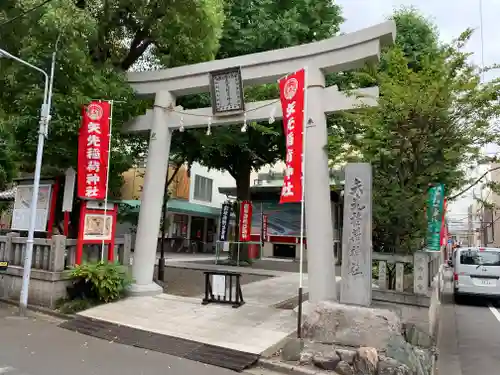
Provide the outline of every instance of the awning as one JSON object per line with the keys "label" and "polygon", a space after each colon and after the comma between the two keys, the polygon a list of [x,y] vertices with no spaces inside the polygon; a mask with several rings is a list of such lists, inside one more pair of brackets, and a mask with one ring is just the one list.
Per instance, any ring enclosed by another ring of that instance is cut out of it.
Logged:
{"label": "awning", "polygon": [[[195,216],[216,217],[220,216],[220,208],[218,208],[192,203],[186,200],[176,199],[169,199],[167,206],[168,211],[182,214],[186,214]],[[139,200],[123,200],[119,202],[125,204],[126,204],[138,210],[140,209],[141,201]]]}

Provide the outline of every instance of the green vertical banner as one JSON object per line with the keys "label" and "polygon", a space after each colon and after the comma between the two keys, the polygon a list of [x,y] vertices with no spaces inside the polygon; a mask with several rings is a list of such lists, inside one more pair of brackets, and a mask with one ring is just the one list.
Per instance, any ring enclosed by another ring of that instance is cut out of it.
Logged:
{"label": "green vertical banner", "polygon": [[428,189],[427,214],[427,220],[428,224],[427,233],[427,251],[438,252],[440,251],[440,235],[443,217],[444,199],[444,184],[437,184]]}

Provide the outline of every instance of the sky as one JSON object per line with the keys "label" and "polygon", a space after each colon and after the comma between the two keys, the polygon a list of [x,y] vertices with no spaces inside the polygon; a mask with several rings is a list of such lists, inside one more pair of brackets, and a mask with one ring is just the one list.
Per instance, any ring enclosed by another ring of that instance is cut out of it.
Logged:
{"label": "sky", "polygon": [[[467,50],[472,53],[471,59],[476,65],[481,65],[483,61],[485,66],[500,62],[500,44],[496,42],[498,16],[500,12],[500,0],[378,0],[334,0],[342,8],[345,21],[341,28],[341,32],[350,32],[385,21],[392,13],[394,9],[398,9],[403,6],[413,6],[437,25],[442,41],[449,42],[458,36],[467,28],[472,28],[476,30],[467,46]],[[457,225],[462,222],[466,224],[467,207],[472,203],[472,195],[468,194],[451,205],[448,217],[457,221]],[[487,80],[500,76],[500,71],[496,72],[488,72],[483,79]],[[485,152],[490,153],[496,151],[497,147],[492,145]],[[483,37],[481,39],[481,12],[482,14]]]}

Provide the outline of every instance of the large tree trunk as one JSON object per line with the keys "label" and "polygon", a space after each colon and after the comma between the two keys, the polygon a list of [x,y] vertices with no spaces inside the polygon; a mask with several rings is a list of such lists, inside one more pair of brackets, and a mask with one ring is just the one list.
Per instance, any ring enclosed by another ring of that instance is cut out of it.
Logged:
{"label": "large tree trunk", "polygon": [[[239,236],[240,204],[242,201],[251,200],[250,187],[250,179],[251,169],[250,165],[244,165],[239,168],[235,177],[236,183],[237,200],[233,207],[236,219],[235,232],[235,241],[239,243]],[[239,244],[235,243],[230,246],[230,260],[233,262],[244,262],[249,263],[250,261],[248,254],[248,245],[240,243]]]}
{"label": "large tree trunk", "polygon": [[238,174],[238,177],[236,181],[236,185],[237,199],[238,201],[251,200],[250,187],[250,174],[251,172],[249,167],[244,171],[241,172],[243,173]]}

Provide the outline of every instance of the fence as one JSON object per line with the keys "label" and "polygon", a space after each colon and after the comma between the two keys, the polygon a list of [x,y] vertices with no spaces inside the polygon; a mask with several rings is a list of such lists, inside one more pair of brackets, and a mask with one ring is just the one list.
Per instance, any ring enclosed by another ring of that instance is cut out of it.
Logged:
{"label": "fence", "polygon": [[[114,252],[114,259],[118,261],[121,264],[126,265],[130,265],[132,241],[131,235],[125,233],[124,237],[118,238],[115,239]],[[104,255],[104,259],[107,259],[107,256],[109,245],[105,244],[104,247],[100,244],[85,244],[83,251],[83,260],[89,262],[94,262],[103,259],[102,253]],[[77,239],[66,239],[65,252],[65,268],[71,267],[75,264]]]}
{"label": "fence", "polygon": [[433,277],[438,273],[441,262],[441,253],[416,252],[412,255],[402,255],[378,253],[374,252],[372,258],[375,263],[378,267],[378,285],[380,290],[394,290],[398,292],[404,292],[411,288],[414,294],[427,295],[432,283]]}
{"label": "fence", "polygon": [[[56,272],[62,271],[67,268],[75,264],[76,250],[77,239],[68,239],[64,236],[56,235],[51,239],[34,239],[32,265],[32,269]],[[18,233],[10,233],[4,236],[0,236],[0,260],[8,261],[10,266],[17,266],[22,267],[24,259],[27,240],[27,237],[18,237]],[[116,238],[114,249],[115,255],[114,259],[118,260],[122,264],[129,264],[131,244],[131,235],[126,235],[121,238]],[[101,259],[102,245],[84,245],[84,259],[88,261],[96,261]],[[108,245],[104,245],[104,254],[107,254]]]}
{"label": "fence", "polygon": [[[32,268],[29,295],[32,303],[53,307],[58,298],[66,297],[66,288],[69,284],[68,274],[63,271],[74,264],[77,240],[69,239],[61,235],[55,235],[50,239],[34,239]],[[27,237],[19,237],[19,233],[9,233],[0,237],[0,261],[9,261],[9,268],[1,275],[0,292],[0,297],[9,298],[18,298],[22,283],[23,265],[27,241]],[[131,256],[131,235],[125,235],[124,237],[115,239],[114,251],[116,260],[125,265],[129,265]],[[85,245],[84,250],[84,260],[93,261],[101,259],[102,245]],[[107,245],[105,245],[104,254],[107,254]]]}

